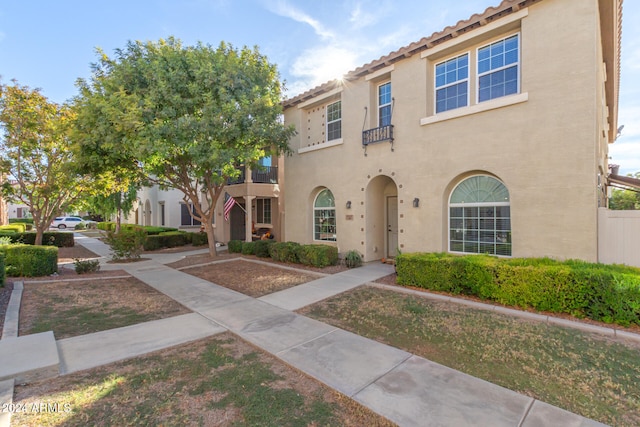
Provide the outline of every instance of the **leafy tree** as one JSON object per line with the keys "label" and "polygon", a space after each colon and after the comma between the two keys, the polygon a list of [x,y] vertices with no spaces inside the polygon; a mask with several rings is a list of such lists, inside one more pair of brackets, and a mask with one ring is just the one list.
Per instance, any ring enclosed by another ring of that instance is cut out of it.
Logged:
{"label": "leafy tree", "polygon": [[43,233],[47,230],[54,218],[68,208],[88,186],[89,181],[76,172],[73,152],[69,136],[71,125],[75,116],[74,111],[68,105],[59,105],[50,102],[37,89],[33,90],[14,81],[14,86],[0,84],[0,124],[2,128],[0,143],[0,174],[13,181],[10,186],[6,179],[1,191],[8,200],[18,201],[28,206],[33,218],[36,232],[35,245],[41,245]]}
{"label": "leafy tree", "polygon": [[[609,208],[613,210],[640,210],[640,192],[636,191],[619,189],[613,188],[609,202]],[[636,172],[635,174],[628,174],[627,176],[640,179],[640,172]]]}
{"label": "leafy tree", "polygon": [[74,140],[80,169],[95,176],[100,183],[98,191],[84,201],[93,209],[99,210],[104,214],[116,213],[116,233],[120,231],[122,214],[131,210],[136,193],[144,179],[144,173],[135,155],[134,142],[142,125],[137,98],[124,91],[119,81],[98,66],[94,64],[92,81],[80,79],[76,82],[81,94],[74,99],[77,114],[72,135]]}
{"label": "leafy tree", "polygon": [[[171,38],[157,42],[129,42],[125,49],[117,50],[113,59],[102,53],[98,64],[94,64],[91,85],[84,83],[82,96],[101,97],[105,104],[104,110],[111,121],[118,118],[122,126],[136,131],[126,132],[127,148],[153,182],[164,188],[179,189],[184,195],[184,202],[194,205],[193,217],[202,223],[208,236],[210,256],[216,256],[213,229],[214,208],[229,178],[238,177],[238,165],[255,165],[264,155],[289,152],[288,141],[295,131],[281,122],[281,86],[276,68],[255,48],[238,50],[223,42],[216,48],[201,43],[185,48],[178,39]],[[112,146],[96,141],[107,152],[122,149],[122,134],[113,126]]]}
{"label": "leafy tree", "polygon": [[79,201],[79,205],[84,210],[94,215],[100,216],[105,219],[115,214],[119,218],[123,212],[131,212],[137,195],[137,187],[131,187],[125,192],[118,191],[114,193],[105,195],[103,191],[96,194],[84,197]]}

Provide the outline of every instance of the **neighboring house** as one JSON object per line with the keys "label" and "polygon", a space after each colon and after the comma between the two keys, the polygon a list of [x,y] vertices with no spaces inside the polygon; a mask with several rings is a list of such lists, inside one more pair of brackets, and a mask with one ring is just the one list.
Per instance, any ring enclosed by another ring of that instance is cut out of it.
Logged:
{"label": "neighboring house", "polygon": [[8,216],[8,219],[16,219],[31,218],[30,210],[27,205],[21,204],[16,204],[9,202],[5,204]]}
{"label": "neighboring house", "polygon": [[294,124],[298,132],[290,144],[295,154],[285,159],[286,195],[285,240],[336,245],[341,253],[356,248],[369,261],[415,251],[494,254],[504,256],[544,256],[598,261],[598,208],[607,206],[608,145],[615,141],[617,130],[622,0],[505,0],[501,4],[356,69],[339,81],[332,81],[284,102],[286,124]]}
{"label": "neighboring house", "polygon": [[[283,158],[266,157],[260,160],[260,166],[254,169],[242,167],[240,177],[228,182],[223,191],[229,194],[236,202],[230,212],[228,221],[223,219],[224,192],[218,200],[214,224],[216,241],[225,242],[233,239],[250,241],[258,235],[253,234],[268,230],[278,239],[281,234],[283,214],[283,196],[281,190],[284,177],[282,168]],[[177,190],[162,190],[157,186],[143,188],[138,192],[137,200],[132,211],[124,218],[123,222],[136,224],[173,227],[190,231],[199,231],[201,224],[192,218],[189,212],[194,207],[184,202],[182,193]],[[206,203],[203,197],[202,203]]]}

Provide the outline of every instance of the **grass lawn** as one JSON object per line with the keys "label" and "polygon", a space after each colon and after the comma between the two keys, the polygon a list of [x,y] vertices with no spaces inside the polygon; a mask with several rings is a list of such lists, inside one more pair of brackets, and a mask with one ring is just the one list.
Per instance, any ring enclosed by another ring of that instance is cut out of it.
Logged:
{"label": "grass lawn", "polygon": [[109,278],[74,281],[60,280],[48,283],[25,283],[20,311],[19,336],[53,330],[56,340],[135,324],[190,313],[188,309],[133,277],[119,279]]}
{"label": "grass lawn", "polygon": [[302,314],[408,351],[447,366],[592,419],[615,426],[640,425],[640,344],[619,342],[599,335],[521,319],[450,303],[438,302],[389,290],[367,287],[363,287],[300,310]]}
{"label": "grass lawn", "polygon": [[[146,356],[17,388],[14,402],[28,410],[13,414],[11,426],[122,426],[126,425],[225,426],[254,425],[268,426],[392,426],[393,424],[352,400],[332,390],[241,340],[233,334],[226,333],[218,336],[162,351]],[[38,413],[31,408],[40,408],[43,403],[45,407],[58,409]]]}

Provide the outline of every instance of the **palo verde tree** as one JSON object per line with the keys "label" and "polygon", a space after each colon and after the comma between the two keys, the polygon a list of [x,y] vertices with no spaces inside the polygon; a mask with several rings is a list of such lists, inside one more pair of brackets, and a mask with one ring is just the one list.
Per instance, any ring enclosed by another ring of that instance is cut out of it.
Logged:
{"label": "palo verde tree", "polygon": [[[216,256],[213,228],[214,209],[228,179],[239,176],[238,165],[254,165],[265,155],[289,152],[288,142],[295,130],[282,124],[281,85],[276,67],[255,48],[236,49],[222,42],[216,49],[209,45],[184,46],[175,38],[153,42],[129,42],[125,48],[116,50],[113,59],[102,53],[98,63],[94,64],[91,84],[86,84],[82,96],[102,97],[107,105],[115,105],[102,111],[114,120],[119,120],[136,131],[128,132],[126,142],[133,156],[151,181],[163,187],[180,190],[184,195],[184,201],[194,206],[193,217],[202,223],[208,236],[210,256]],[[110,152],[123,149],[116,144],[108,147],[103,143],[100,148]],[[126,114],[120,113],[121,105],[125,106]],[[117,134],[113,141],[117,141],[121,134]]]}
{"label": "palo verde tree", "polygon": [[3,182],[2,190],[5,197],[11,201],[17,201],[27,205],[33,217],[36,232],[35,245],[41,245],[44,231],[46,231],[55,217],[73,204],[84,190],[88,188],[89,179],[77,173],[71,141],[69,135],[75,112],[70,107],[49,102],[38,90],[23,86],[14,81],[12,86],[0,84],[0,124],[2,131],[0,142],[0,174],[12,182]]}

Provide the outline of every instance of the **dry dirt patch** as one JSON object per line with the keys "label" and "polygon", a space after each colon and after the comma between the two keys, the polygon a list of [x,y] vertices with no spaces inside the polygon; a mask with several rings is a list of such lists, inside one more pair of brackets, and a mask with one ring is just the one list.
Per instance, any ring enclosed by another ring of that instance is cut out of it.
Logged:
{"label": "dry dirt patch", "polygon": [[80,335],[188,313],[188,309],[133,277],[110,279],[89,279],[78,281],[57,280],[49,283],[26,282],[24,286],[20,314],[19,335],[23,335],[53,330],[57,339]]}
{"label": "dry dirt patch", "polygon": [[200,278],[237,291],[255,298],[305,283],[318,278],[316,275],[293,271],[248,261],[237,260],[233,261],[196,267],[184,268],[182,271]]}
{"label": "dry dirt patch", "polygon": [[37,413],[30,411],[14,414],[11,426],[54,425],[76,426],[147,425],[221,426],[244,425],[300,425],[389,426],[394,425],[352,400],[334,391],[227,332],[217,336],[102,367],[16,388],[15,403],[27,408],[37,407],[42,402],[62,408],[57,413]]}

